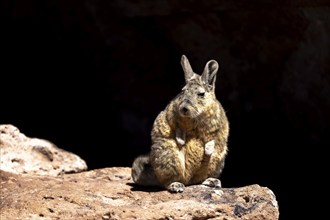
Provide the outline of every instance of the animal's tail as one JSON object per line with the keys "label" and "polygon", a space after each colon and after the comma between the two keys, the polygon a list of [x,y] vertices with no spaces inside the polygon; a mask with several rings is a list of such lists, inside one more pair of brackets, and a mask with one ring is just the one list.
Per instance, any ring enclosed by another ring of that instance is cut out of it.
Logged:
{"label": "animal's tail", "polygon": [[139,185],[148,186],[160,186],[160,184],[149,161],[149,155],[141,155],[136,158],[133,163],[132,168],[131,175],[134,182]]}

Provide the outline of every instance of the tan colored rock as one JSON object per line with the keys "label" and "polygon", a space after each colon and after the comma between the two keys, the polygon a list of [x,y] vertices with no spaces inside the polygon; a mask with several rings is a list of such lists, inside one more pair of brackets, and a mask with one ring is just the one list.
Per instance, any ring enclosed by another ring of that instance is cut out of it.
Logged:
{"label": "tan colored rock", "polygon": [[49,175],[56,176],[62,173],[73,173],[87,170],[86,162],[76,155],[72,153],[59,148],[49,141],[41,139],[27,137],[14,126],[9,124],[2,124],[0,127],[0,169],[6,171],[18,174],[28,173],[30,174]]}
{"label": "tan colored rock", "polygon": [[113,167],[72,174],[64,174],[56,177],[52,176],[42,176],[26,174],[21,175],[0,171],[1,191],[1,220],[24,219],[64,219],[69,220],[104,219],[181,219],[185,220],[194,219],[207,219],[230,220],[236,219],[251,220],[275,220],[279,218],[279,212],[277,202],[273,193],[269,188],[256,185],[252,185],[239,188],[223,188],[222,191],[199,185],[187,187],[183,193],[172,194],[165,190],[154,188],[140,188],[135,186],[131,179],[131,169],[123,167]]}

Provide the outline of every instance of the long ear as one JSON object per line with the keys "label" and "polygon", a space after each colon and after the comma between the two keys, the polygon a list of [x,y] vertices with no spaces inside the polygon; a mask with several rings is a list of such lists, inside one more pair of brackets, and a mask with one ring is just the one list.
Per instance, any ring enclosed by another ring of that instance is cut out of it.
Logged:
{"label": "long ear", "polygon": [[202,75],[202,79],[204,83],[210,87],[213,91],[215,87],[216,76],[218,69],[218,65],[217,61],[213,60],[211,60],[207,62],[203,72]]}
{"label": "long ear", "polygon": [[181,65],[183,69],[185,77],[186,84],[194,75],[194,73],[190,64],[186,56],[184,55],[182,55],[181,60]]}

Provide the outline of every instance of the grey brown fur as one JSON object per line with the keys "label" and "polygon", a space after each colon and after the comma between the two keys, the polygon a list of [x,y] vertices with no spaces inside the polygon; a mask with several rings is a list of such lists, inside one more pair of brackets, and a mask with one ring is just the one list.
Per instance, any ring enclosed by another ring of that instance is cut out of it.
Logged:
{"label": "grey brown fur", "polygon": [[201,75],[194,73],[190,64],[186,56],[182,54],[181,63],[184,73],[186,83],[181,92],[166,106],[165,110],[161,111],[154,122],[151,133],[152,146],[149,154],[140,156],[135,159],[132,166],[132,179],[137,184],[147,186],[160,186],[165,188],[171,192],[183,192],[185,185],[202,184],[214,187],[221,187],[221,183],[219,177],[223,169],[226,155],[227,155],[227,143],[229,132],[229,122],[222,106],[215,96],[215,88],[216,76],[218,69],[218,64],[215,60],[211,60],[206,63],[203,73]]}

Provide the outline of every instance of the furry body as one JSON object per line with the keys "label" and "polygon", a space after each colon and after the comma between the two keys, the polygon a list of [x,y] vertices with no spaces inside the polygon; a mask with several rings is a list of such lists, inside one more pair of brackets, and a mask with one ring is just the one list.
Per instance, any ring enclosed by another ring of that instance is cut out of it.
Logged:
{"label": "furry body", "polygon": [[187,58],[183,55],[181,60],[181,64],[184,70],[186,83],[181,92],[166,106],[165,110],[161,111],[154,122],[151,133],[151,138],[152,144],[150,154],[138,157],[133,161],[132,172],[132,178],[137,184],[162,186],[172,192],[182,192],[185,185],[199,184],[203,183],[207,185],[220,187],[222,183],[218,179],[222,171],[227,153],[227,143],[229,132],[229,124],[224,110],[220,103],[216,98],[214,90],[218,63],[211,59],[206,65],[202,75],[194,74]]}

